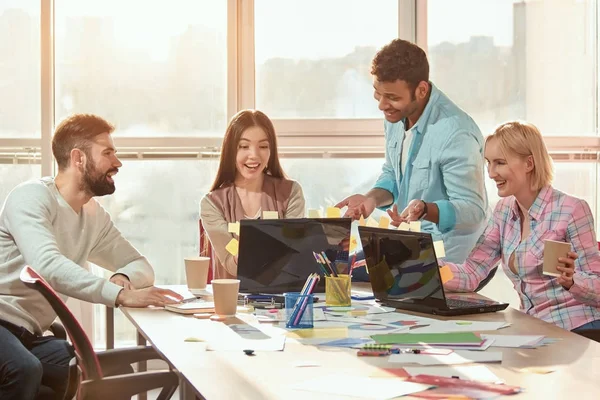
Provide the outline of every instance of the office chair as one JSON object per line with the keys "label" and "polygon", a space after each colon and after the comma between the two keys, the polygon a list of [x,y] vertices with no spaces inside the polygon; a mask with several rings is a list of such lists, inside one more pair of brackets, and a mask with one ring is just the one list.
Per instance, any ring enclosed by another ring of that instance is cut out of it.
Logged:
{"label": "office chair", "polygon": [[48,302],[56,313],[64,326],[74,346],[76,356],[70,363],[69,383],[67,393],[63,399],[71,399],[75,396],[80,400],[111,399],[128,399],[135,395],[156,388],[163,388],[157,399],[164,400],[170,399],[178,386],[178,377],[173,371],[156,371],[110,376],[111,372],[122,370],[124,366],[141,361],[160,358],[154,349],[142,346],[133,348],[108,350],[96,353],[83,329],[66,305],[47,282],[35,271],[30,266],[26,266],[21,270],[20,279],[25,285],[40,292]]}
{"label": "office chair", "polygon": [[[587,338],[600,343],[600,329],[586,329],[578,331],[574,332],[576,333]],[[600,251],[600,242],[598,242],[598,248]]]}

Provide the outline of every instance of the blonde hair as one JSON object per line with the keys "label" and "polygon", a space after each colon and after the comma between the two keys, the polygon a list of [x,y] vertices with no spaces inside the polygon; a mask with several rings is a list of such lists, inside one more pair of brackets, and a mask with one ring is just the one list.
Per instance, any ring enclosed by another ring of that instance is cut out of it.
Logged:
{"label": "blonde hair", "polygon": [[537,127],[527,122],[511,121],[502,124],[495,129],[494,133],[486,138],[486,144],[493,139],[497,140],[501,150],[504,155],[512,154],[524,158],[532,156],[534,162],[534,166],[531,175],[531,189],[538,190],[552,183],[554,173],[552,161],[549,155],[542,136]]}

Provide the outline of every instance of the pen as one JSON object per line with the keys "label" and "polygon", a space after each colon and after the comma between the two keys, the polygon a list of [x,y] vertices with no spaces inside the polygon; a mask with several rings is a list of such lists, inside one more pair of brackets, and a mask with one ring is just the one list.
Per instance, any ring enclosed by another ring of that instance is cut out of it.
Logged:
{"label": "pen", "polygon": [[331,272],[334,277],[338,277],[338,275],[329,259],[324,251],[321,252],[321,253]]}
{"label": "pen", "polygon": [[392,353],[389,352],[391,351],[383,350],[376,351],[372,351],[366,350],[368,351],[360,350],[357,352],[357,356],[386,356]]}

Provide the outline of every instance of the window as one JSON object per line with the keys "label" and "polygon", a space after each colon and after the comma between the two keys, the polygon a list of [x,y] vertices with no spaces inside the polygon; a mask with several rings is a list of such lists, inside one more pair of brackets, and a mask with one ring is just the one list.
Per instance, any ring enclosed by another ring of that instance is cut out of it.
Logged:
{"label": "window", "polygon": [[[0,61],[0,201],[17,183],[51,173],[50,139],[52,103],[56,122],[75,112],[92,112],[116,124],[115,140],[125,165],[117,176],[117,193],[100,200],[112,215],[119,230],[155,265],[158,284],[184,284],[183,257],[198,253],[198,203],[213,181],[218,162],[216,156],[228,119],[241,108],[260,108],[275,120],[285,173],[303,185],[307,208],[327,207],[350,194],[367,192],[380,173],[384,146],[382,117],[373,96],[370,62],[378,49],[399,35],[428,48],[432,81],[475,118],[485,135],[504,120],[521,118],[539,125],[552,151],[570,162],[556,162],[555,187],[586,199],[594,211],[598,209],[597,115],[598,45],[597,32],[599,9],[595,0],[534,1],[496,0],[415,1],[395,0],[316,0],[156,1],[1,0],[0,8],[0,39]],[[117,344],[134,342],[133,331],[117,312]],[[96,307],[95,343],[102,348],[103,307]],[[54,86],[45,83],[51,72],[45,58],[54,63]],[[496,188],[487,181],[490,203],[497,202]],[[54,58],[46,41],[40,42],[40,36],[54,42]]]}
{"label": "window", "polygon": [[56,0],[56,111],[57,121],[74,112],[88,112],[100,115],[117,125],[116,135],[133,137],[164,136],[222,136],[226,125],[226,70],[227,2],[199,2],[195,0],[180,0],[175,7],[169,2],[128,1],[110,0],[99,2],[83,2],[76,0]]}
{"label": "window", "polygon": [[3,204],[7,196],[13,188],[19,184],[28,180],[41,177],[41,168],[39,164],[4,164],[0,163],[0,175],[2,179],[0,187],[0,204]]}
{"label": "window", "polygon": [[332,0],[328,1],[310,0],[301,2],[286,0],[255,0],[256,106],[272,118],[382,118],[373,97],[372,79],[370,73],[370,63],[377,50],[398,35],[398,0],[378,1],[376,7],[373,3],[360,0]]}
{"label": "window", "polygon": [[477,0],[428,0],[427,5],[427,42],[433,82],[452,99],[472,116],[485,134],[491,133],[497,124],[510,119],[523,119],[535,124],[544,135],[595,135],[597,107],[596,96],[596,52],[597,46],[595,4],[594,0],[532,1],[495,0],[482,2]]}
{"label": "window", "polygon": [[[40,109],[40,0],[5,0],[0,3],[0,58],[0,138],[39,138],[41,114]],[[7,183],[3,180],[2,187],[6,187]]]}
{"label": "window", "polygon": [[302,186],[307,209],[317,209],[332,206],[351,194],[364,193],[372,188],[381,171],[384,160],[377,158],[366,159],[362,158],[305,158],[287,159],[281,159],[282,166],[286,174],[293,179],[298,181]]}

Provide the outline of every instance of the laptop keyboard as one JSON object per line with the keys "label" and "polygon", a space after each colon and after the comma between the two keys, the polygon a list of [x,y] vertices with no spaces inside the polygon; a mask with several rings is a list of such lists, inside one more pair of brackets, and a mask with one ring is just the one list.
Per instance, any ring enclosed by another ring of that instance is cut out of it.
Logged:
{"label": "laptop keyboard", "polygon": [[480,302],[471,300],[447,299],[446,300],[447,306],[452,309],[473,308],[477,308],[486,305],[485,301]]}

